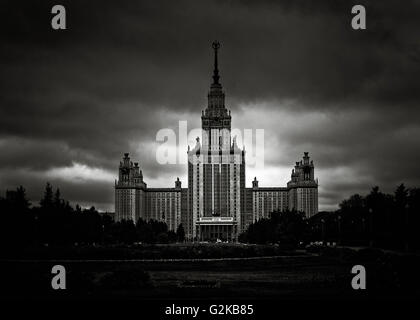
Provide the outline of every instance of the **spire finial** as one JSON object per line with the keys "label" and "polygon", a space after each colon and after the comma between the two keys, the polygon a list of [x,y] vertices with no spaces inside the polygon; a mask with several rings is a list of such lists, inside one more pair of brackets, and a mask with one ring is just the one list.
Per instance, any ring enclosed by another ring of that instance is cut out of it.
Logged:
{"label": "spire finial", "polygon": [[212,43],[212,47],[214,50],[214,65],[213,82],[215,84],[219,84],[218,64],[217,54],[217,50],[220,48],[220,44],[217,40]]}

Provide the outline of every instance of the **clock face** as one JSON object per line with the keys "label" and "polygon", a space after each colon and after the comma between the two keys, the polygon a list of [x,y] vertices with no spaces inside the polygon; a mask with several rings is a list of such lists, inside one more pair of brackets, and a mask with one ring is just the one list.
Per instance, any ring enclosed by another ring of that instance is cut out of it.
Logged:
{"label": "clock face", "polygon": [[123,174],[128,174],[129,173],[129,169],[127,168],[123,168],[122,171]]}

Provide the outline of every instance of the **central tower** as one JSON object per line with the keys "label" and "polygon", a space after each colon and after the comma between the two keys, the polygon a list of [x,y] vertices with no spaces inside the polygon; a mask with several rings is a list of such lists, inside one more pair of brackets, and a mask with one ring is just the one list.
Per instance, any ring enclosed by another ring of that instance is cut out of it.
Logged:
{"label": "central tower", "polygon": [[231,141],[231,137],[230,133],[231,129],[231,116],[225,106],[225,95],[219,82],[218,57],[218,51],[220,47],[219,42],[215,41],[212,45],[214,52],[214,59],[213,82],[211,85],[208,95],[208,104],[206,109],[202,113],[203,147],[212,151],[223,150],[229,149]]}
{"label": "central tower", "polygon": [[241,229],[241,214],[244,203],[245,173],[245,166],[244,151],[237,146],[235,138],[231,139],[231,116],[225,105],[225,94],[219,81],[218,58],[219,42],[215,41],[212,45],[214,52],[214,60],[213,79],[208,96],[207,108],[202,111],[202,144],[198,136],[195,147],[188,151],[188,161],[189,205],[191,238],[199,240],[236,240]]}

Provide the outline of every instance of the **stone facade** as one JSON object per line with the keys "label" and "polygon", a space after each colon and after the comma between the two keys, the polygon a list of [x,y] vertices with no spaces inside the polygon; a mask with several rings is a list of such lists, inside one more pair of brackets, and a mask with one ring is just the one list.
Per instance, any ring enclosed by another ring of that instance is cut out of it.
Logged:
{"label": "stone facade", "polygon": [[307,152],[305,152],[303,158],[300,162],[296,162],[295,167],[292,171],[291,180],[287,183],[287,187],[289,195],[289,209],[293,209],[304,212],[307,218],[308,218],[314,215],[318,212],[318,181],[314,177],[314,165]]}
{"label": "stone facade", "polygon": [[197,137],[195,147],[188,147],[188,188],[181,188],[181,181],[177,180],[174,188],[148,188],[137,163],[132,163],[127,152],[119,165],[119,179],[115,183],[115,200],[116,220],[129,219],[136,221],[140,218],[147,220],[153,219],[167,222],[169,230],[176,230],[179,224],[183,225],[188,240],[212,240],[237,241],[239,234],[247,229],[249,224],[263,218],[268,218],[271,212],[278,210],[296,209],[305,213],[306,218],[318,213],[318,181],[314,179],[314,166],[306,151],[302,160],[296,163],[286,187],[259,187],[256,177],[252,183],[252,188],[245,188],[245,151],[237,145],[235,137],[231,138],[231,112],[225,107],[225,94],[219,81],[219,73],[217,59],[219,44],[214,42],[213,47],[215,52],[213,79],[208,96],[207,108],[202,111],[202,137]]}
{"label": "stone facade", "polygon": [[[182,210],[182,195],[186,193],[186,189],[181,189],[181,182],[178,178],[175,182],[175,188],[148,188],[143,179],[142,171],[138,168],[138,163],[134,163],[130,161],[129,153],[125,153],[119,168],[119,179],[115,183],[115,221],[130,220],[137,222],[140,218],[147,221],[152,219],[165,222],[168,226],[168,229],[175,231],[181,222]],[[185,206],[183,216],[187,215]]]}

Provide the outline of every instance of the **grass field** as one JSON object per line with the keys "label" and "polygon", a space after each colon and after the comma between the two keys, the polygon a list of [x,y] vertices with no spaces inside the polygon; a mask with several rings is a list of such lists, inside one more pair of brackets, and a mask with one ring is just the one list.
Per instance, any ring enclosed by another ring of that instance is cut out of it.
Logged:
{"label": "grass field", "polygon": [[[106,298],[129,299],[196,299],[204,298],[208,299],[233,298],[268,299],[272,298],[297,299],[359,299],[385,297],[419,297],[419,276],[415,274],[419,268],[419,258],[391,257],[381,253],[353,253],[348,250],[329,252],[325,254],[312,254],[301,252],[277,257],[238,260],[138,261],[100,261],[68,260],[64,262],[44,261],[0,261],[1,270],[2,296],[12,297],[45,298],[78,298],[87,299]],[[366,267],[368,291],[356,291],[351,288],[351,267],[356,264],[362,264]],[[57,291],[51,289],[51,269],[54,264],[62,264],[66,269],[67,290]]]}

